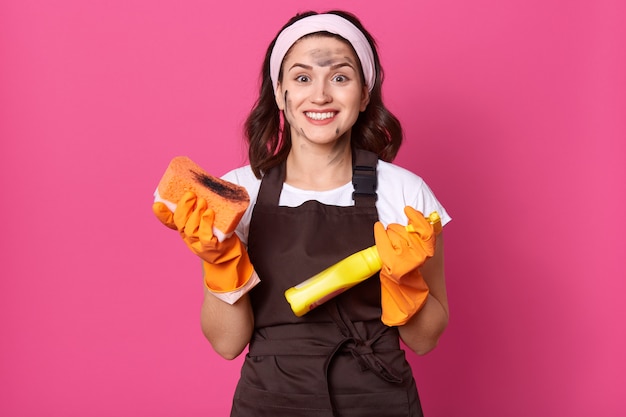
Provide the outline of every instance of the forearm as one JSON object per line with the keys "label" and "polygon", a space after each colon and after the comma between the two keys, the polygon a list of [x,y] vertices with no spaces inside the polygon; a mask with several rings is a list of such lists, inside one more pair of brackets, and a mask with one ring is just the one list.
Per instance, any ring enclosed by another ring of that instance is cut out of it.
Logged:
{"label": "forearm", "polygon": [[251,306],[249,298],[247,294],[241,297],[238,301],[231,305],[217,298],[206,289],[201,312],[201,324],[203,333],[214,349],[219,355],[227,359],[234,359],[242,352],[249,342],[254,328],[254,320]]}
{"label": "forearm", "polygon": [[418,354],[423,355],[435,348],[441,336],[448,324],[449,316],[449,310],[445,280],[444,263],[444,251],[443,234],[440,234],[437,239],[435,255],[424,264],[420,270],[423,277],[429,288],[429,294],[421,310],[416,314],[404,325],[399,327],[400,336],[407,346]]}
{"label": "forearm", "polygon": [[448,323],[448,313],[440,301],[433,296],[429,294],[423,308],[404,325],[398,327],[400,336],[405,344],[412,350],[419,355],[423,355],[429,352],[435,348]]}

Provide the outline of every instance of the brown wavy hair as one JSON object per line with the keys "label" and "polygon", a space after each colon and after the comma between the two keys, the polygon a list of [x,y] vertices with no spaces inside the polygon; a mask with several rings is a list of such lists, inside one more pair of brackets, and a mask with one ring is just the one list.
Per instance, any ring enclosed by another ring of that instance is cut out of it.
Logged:
{"label": "brown wavy hair", "polygon": [[[310,11],[295,15],[280,30],[267,49],[261,72],[261,83],[259,96],[245,122],[244,131],[249,147],[249,162],[256,177],[260,179],[263,173],[285,161],[291,148],[291,137],[289,124],[281,115],[276,103],[270,73],[270,56],[277,38],[281,31],[295,22],[305,17],[319,13]],[[370,94],[370,101],[365,111],[361,112],[352,128],[351,145],[353,149],[363,149],[376,153],[383,161],[391,162],[395,157],[403,140],[403,131],[399,120],[385,107],[382,98],[383,71],[381,67],[375,41],[369,32],[367,32],[357,17],[350,13],[339,10],[326,12],[338,15],[353,23],[364,35],[372,48],[376,73],[375,83]],[[326,32],[318,32],[310,35],[321,35],[335,37],[351,46],[349,42],[340,36]],[[278,78],[282,80],[282,67]],[[361,68],[361,80],[365,79]]]}

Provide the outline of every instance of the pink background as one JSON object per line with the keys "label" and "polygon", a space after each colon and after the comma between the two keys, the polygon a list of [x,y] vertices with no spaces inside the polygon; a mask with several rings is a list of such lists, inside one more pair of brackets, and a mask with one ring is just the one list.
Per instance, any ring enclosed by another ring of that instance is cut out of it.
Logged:
{"label": "pink background", "polygon": [[217,176],[245,162],[240,126],[254,98],[263,51],[279,27],[298,9],[341,7],[357,13],[377,38],[387,75],[385,99],[405,125],[408,140],[396,162],[424,176],[455,219],[446,229],[447,271],[452,318],[438,349],[423,358],[409,353],[427,416],[626,416],[626,342],[624,185],[626,174],[626,9],[621,1],[492,0],[407,1],[228,1],[213,5],[206,1],[92,0],[13,0],[0,4],[0,177],[2,230],[0,240],[0,415],[5,416],[227,416],[241,359],[230,362],[217,358],[200,332],[199,317],[202,289],[197,263],[174,233],[159,224],[150,211],[152,193],[170,157],[187,154]]}

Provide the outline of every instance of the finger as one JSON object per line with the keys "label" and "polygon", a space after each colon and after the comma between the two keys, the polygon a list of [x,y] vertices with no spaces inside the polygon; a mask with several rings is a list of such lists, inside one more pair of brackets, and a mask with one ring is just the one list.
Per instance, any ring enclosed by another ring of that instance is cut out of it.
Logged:
{"label": "finger", "polygon": [[194,242],[199,239],[199,231],[201,219],[202,215],[206,209],[207,205],[206,201],[200,198],[196,198],[196,204],[189,216],[186,223],[184,227],[184,234]]}
{"label": "finger", "polygon": [[406,227],[396,224],[392,224],[388,226],[387,233],[398,254],[402,253],[406,257],[415,259],[415,262],[423,263],[423,259],[432,255],[432,243],[434,240],[434,236],[426,241],[422,240],[423,236],[416,232],[411,232],[407,231]]}
{"label": "finger", "polygon": [[173,219],[174,215],[169,209],[166,205],[161,202],[157,202],[152,205],[153,214],[154,213],[158,220],[166,226],[172,229],[177,230],[176,225]]}
{"label": "finger", "polygon": [[381,254],[381,257],[383,252],[393,251],[393,247],[390,240],[386,230],[380,221],[374,224],[374,231],[375,243]]}
{"label": "finger", "polygon": [[387,228],[387,233],[392,244],[396,250],[403,250],[409,246],[410,234],[406,229],[406,227],[399,224],[390,224]]}
{"label": "finger", "polygon": [[385,229],[380,223],[379,227],[375,225],[375,235],[376,245],[379,250],[381,258],[386,259],[390,261],[391,257],[401,254],[408,245],[406,238],[402,236],[402,234],[406,235],[407,233],[404,227],[396,224],[391,224]]}
{"label": "finger", "polygon": [[207,243],[213,240],[214,236],[213,231],[213,227],[215,216],[215,212],[210,208],[206,208],[201,215],[199,228],[198,233],[199,238],[202,243]]}
{"label": "finger", "polygon": [[420,241],[427,246],[433,246],[432,240],[434,240],[435,233],[433,226],[428,219],[424,217],[422,213],[407,205],[404,210],[409,219],[409,223],[413,228],[411,235],[411,241]]}
{"label": "finger", "polygon": [[410,223],[413,225],[417,233],[422,233],[422,231],[427,232],[433,228],[429,220],[425,218],[424,214],[410,206],[405,206],[404,211],[408,218]]}
{"label": "finger", "polygon": [[178,203],[176,209],[174,213],[174,221],[178,230],[182,232],[185,228],[185,226],[194,209],[196,205],[197,199],[195,193],[191,192],[186,192],[181,198]]}

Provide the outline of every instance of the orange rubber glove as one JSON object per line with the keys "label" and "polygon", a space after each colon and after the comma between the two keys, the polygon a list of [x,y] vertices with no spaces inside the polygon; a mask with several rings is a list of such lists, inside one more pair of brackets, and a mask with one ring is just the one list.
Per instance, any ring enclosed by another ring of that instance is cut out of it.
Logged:
{"label": "orange rubber glove", "polygon": [[382,322],[389,326],[403,325],[422,308],[429,293],[429,289],[419,270],[428,259],[434,255],[435,247],[435,231],[432,224],[422,214],[408,205],[404,210],[410,221],[407,227],[397,224],[391,224],[386,228],[378,221],[374,226],[374,230],[376,245],[383,264],[380,274],[381,288]]}
{"label": "orange rubber glove", "polygon": [[259,280],[250,261],[245,247],[235,233],[220,242],[213,232],[213,226],[215,215],[214,211],[208,208],[205,200],[197,197],[193,192],[186,192],[178,203],[174,214],[161,202],[153,203],[153,211],[158,219],[166,226],[177,230],[191,251],[203,260],[204,281],[208,290],[223,300],[232,304],[256,284]]}

